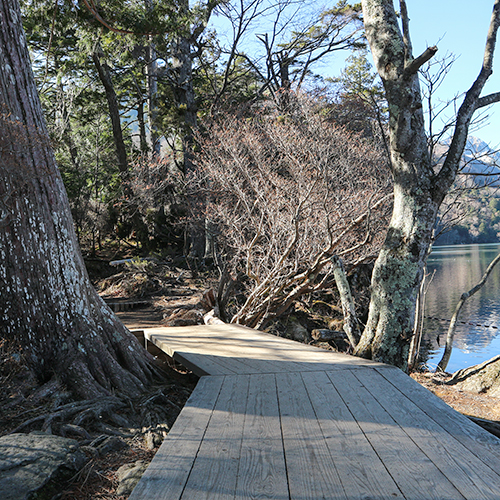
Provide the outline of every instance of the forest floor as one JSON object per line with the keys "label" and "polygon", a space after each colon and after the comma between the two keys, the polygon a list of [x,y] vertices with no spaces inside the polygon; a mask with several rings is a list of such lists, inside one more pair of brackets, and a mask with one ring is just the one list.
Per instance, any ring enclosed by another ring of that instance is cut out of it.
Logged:
{"label": "forest floor", "polygon": [[[115,309],[118,316],[130,330],[153,326],[183,326],[203,323],[203,314],[211,308],[209,289],[216,287],[216,280],[208,274],[193,273],[189,270],[178,268],[171,264],[135,260],[115,270],[113,274],[94,281],[103,298]],[[149,463],[158,449],[159,440],[149,443],[142,432],[134,435],[120,437],[123,444],[122,448],[97,456],[92,456],[85,468],[59,489],[59,494],[52,500],[126,500],[128,495],[117,495],[118,479],[117,471],[121,466],[139,461]],[[0,436],[10,433],[26,420],[43,414],[54,400],[40,398],[40,390],[30,378],[23,376],[22,369],[15,369],[15,359],[5,363],[8,353],[3,352],[0,345],[3,368],[0,372],[0,407],[2,411],[0,418]],[[444,384],[450,376],[445,374],[439,375],[427,372],[412,373],[415,380],[430,390],[452,407],[463,414],[500,422],[500,399],[483,394],[475,394]],[[165,415],[165,426],[170,427],[187,399],[196,382],[196,377],[181,369],[179,380],[157,390],[152,397],[157,397],[160,391],[161,397],[169,401],[169,409]],[[99,439],[99,433],[94,433],[90,439]]]}
{"label": "forest floor", "polygon": [[485,393],[476,393],[459,389],[459,388],[453,385],[447,385],[444,383],[453,376],[445,373],[439,374],[432,372],[416,372],[411,374],[411,377],[439,397],[450,406],[459,412],[465,415],[496,422],[500,421],[500,397],[496,397]]}

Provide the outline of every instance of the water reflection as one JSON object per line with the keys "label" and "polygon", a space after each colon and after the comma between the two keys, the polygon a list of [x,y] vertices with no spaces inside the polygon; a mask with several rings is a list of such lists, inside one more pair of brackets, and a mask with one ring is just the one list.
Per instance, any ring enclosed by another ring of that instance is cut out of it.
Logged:
{"label": "water reflection", "polygon": [[[424,324],[425,334],[424,338],[431,349],[428,364],[430,368],[435,368],[441,357],[444,346],[449,320],[462,293],[469,290],[478,283],[489,264],[496,256],[500,250],[500,244],[485,244],[481,245],[468,245],[436,247],[428,260],[428,274],[435,273],[427,293],[425,313],[426,319]],[[461,312],[460,319],[461,323],[457,326],[453,352],[447,371],[453,371],[482,362],[498,354],[500,350],[500,266],[499,263],[489,277],[483,288],[472,297],[468,299]]]}

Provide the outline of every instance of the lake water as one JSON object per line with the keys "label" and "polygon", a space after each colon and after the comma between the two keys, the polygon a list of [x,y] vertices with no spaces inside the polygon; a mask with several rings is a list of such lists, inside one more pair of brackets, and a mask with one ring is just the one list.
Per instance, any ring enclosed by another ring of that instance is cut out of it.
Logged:
{"label": "lake water", "polygon": [[[468,291],[479,282],[489,264],[500,251],[500,244],[483,244],[435,247],[428,260],[428,274],[435,272],[427,292],[425,308],[424,339],[430,347],[430,355],[427,364],[430,369],[434,369],[441,358],[445,343],[449,323],[462,293]],[[481,290],[467,300],[461,311],[456,331],[452,355],[446,371],[451,372],[483,362],[500,353],[500,263],[498,263]]]}

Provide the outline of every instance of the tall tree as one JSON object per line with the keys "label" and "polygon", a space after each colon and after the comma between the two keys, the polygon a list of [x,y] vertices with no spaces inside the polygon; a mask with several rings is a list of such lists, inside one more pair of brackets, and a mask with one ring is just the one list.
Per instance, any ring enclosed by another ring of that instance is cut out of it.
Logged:
{"label": "tall tree", "polygon": [[363,131],[366,136],[374,135],[374,124],[378,127],[380,135],[385,144],[387,108],[383,86],[377,73],[372,72],[373,68],[367,57],[367,50],[363,49],[355,52],[345,60],[347,64],[339,78],[332,79],[338,86],[338,96],[334,112],[335,119],[340,123],[353,130]]}
{"label": "tall tree", "polygon": [[305,24],[298,30],[290,30],[289,39],[279,42],[279,23],[275,23],[271,35],[266,34],[258,37],[264,45],[266,54],[266,84],[273,92],[281,106],[285,109],[289,106],[290,89],[299,89],[311,74],[313,66],[328,55],[334,52],[365,47],[365,43],[360,16],[360,4],[351,5],[345,0],[341,0],[332,8],[320,12],[317,18]]}
{"label": "tall tree", "polygon": [[[355,353],[360,355],[406,368],[408,349],[413,330],[416,300],[431,242],[439,208],[457,174],[474,111],[500,100],[500,92],[481,97],[481,93],[493,70],[493,57],[500,18],[500,0],[495,0],[482,66],[478,76],[466,94],[456,116],[456,122],[450,146],[442,166],[433,165],[425,131],[418,71],[420,67],[434,56],[438,47],[430,47],[417,57],[413,57],[406,2],[400,0],[400,19],[396,13],[393,0],[362,0],[365,29],[377,70],[383,82],[389,109],[390,150],[394,181],[394,209],[386,239],[376,262],[372,278],[372,294],[368,321]],[[402,32],[399,25],[401,19]]]}
{"label": "tall tree", "polygon": [[88,278],[78,245],[65,191],[50,145],[35,85],[22,25],[18,0],[1,0],[0,5],[0,168],[1,175],[0,190],[1,225],[0,234],[0,330],[3,338],[21,345],[32,369],[41,381],[49,380],[55,373],[78,397],[87,398],[108,395],[115,392],[136,396],[151,381],[155,371],[150,357],[129,332],[114,316],[94,290]]}
{"label": "tall tree", "polygon": [[103,55],[98,43],[95,50],[92,54],[92,59],[94,63],[101,82],[105,90],[109,113],[112,125],[113,135],[119,169],[122,174],[126,174],[128,170],[128,164],[127,153],[123,137],[118,100],[111,76],[111,72],[109,66],[106,61],[102,62],[101,58]]}
{"label": "tall tree", "polygon": [[[311,3],[292,0],[269,2],[262,0],[249,0],[245,1],[221,3],[218,8],[229,24],[232,32],[228,46],[221,44],[222,38],[216,40],[218,62],[222,68],[222,74],[212,81],[214,109],[223,100],[233,101],[231,91],[238,86],[238,82],[245,79],[250,75],[259,83],[254,89],[255,97],[269,90],[284,110],[288,107],[291,89],[298,90],[309,80],[316,77],[311,73],[316,64],[336,52],[365,46],[365,42],[359,4],[351,5],[345,0],[339,0],[331,9],[323,10],[311,9]],[[255,44],[254,38],[259,40],[261,44]],[[202,60],[202,66],[207,66],[207,62]],[[244,62],[247,70],[242,72]]]}

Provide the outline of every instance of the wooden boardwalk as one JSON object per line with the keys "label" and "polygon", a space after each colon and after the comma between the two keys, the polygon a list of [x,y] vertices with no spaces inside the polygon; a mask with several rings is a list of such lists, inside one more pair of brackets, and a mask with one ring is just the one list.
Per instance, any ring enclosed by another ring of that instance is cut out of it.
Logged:
{"label": "wooden boardwalk", "polygon": [[234,325],[146,329],[145,336],[163,350],[201,376],[199,383],[129,500],[216,500],[265,499],[288,500],[351,499],[366,500],[410,499],[414,500],[500,499],[500,441],[458,413],[396,368],[311,347]]}

